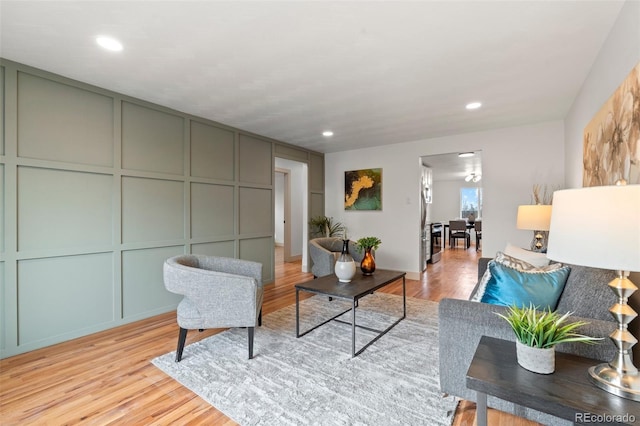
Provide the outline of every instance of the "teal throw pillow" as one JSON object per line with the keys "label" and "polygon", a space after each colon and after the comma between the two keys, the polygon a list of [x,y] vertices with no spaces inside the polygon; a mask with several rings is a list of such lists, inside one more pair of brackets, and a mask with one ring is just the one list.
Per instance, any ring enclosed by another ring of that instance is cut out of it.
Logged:
{"label": "teal throw pillow", "polygon": [[513,268],[491,261],[488,266],[491,276],[486,284],[486,289],[480,301],[484,303],[507,306],[527,307],[531,304],[540,309],[548,309],[555,310],[563,290],[571,268],[566,266],[550,271],[524,271]]}

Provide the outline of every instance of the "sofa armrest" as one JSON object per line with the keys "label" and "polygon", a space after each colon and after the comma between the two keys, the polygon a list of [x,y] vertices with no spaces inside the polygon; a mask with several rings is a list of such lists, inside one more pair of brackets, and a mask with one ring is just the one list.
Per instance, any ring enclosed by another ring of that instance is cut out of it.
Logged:
{"label": "sofa armrest", "polygon": [[439,355],[440,387],[443,392],[454,395],[467,400],[475,401],[476,397],[475,392],[467,389],[466,384],[466,374],[480,339],[484,335],[507,340],[515,341],[515,336],[509,325],[494,312],[505,312],[506,308],[471,301],[445,298],[439,302]]}

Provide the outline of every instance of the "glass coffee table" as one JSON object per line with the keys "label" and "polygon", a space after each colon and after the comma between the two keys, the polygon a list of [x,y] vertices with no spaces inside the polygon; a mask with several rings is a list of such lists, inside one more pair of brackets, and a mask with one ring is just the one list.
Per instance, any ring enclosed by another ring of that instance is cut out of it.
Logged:
{"label": "glass coffee table", "polygon": [[[373,275],[367,277],[357,272],[350,283],[341,283],[335,275],[325,276],[295,285],[296,291],[296,338],[301,337],[321,326],[331,321],[335,321],[351,325],[352,341],[351,354],[354,358],[385,334],[406,317],[406,272],[376,269]],[[375,291],[392,283],[402,278],[402,287],[403,315],[383,331],[356,324],[356,310],[359,300]],[[304,332],[300,334],[299,313],[299,291],[308,292],[333,298],[351,301],[351,307]],[[356,327],[378,333],[375,337],[356,352]],[[351,322],[342,321],[338,318],[351,310]]]}

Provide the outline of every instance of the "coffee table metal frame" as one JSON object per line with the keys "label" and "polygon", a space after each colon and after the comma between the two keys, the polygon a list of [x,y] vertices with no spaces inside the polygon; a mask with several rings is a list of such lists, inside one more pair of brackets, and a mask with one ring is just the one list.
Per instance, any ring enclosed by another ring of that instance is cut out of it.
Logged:
{"label": "coffee table metal frame", "polygon": [[[351,358],[358,355],[385,334],[406,317],[406,273],[404,272],[377,269],[373,275],[367,276],[357,273],[350,283],[341,283],[335,275],[330,275],[305,282],[296,285],[296,337],[300,338],[323,325],[333,321],[351,325],[352,339]],[[383,331],[356,324],[356,310],[359,300],[379,289],[394,282],[402,277],[403,315]],[[347,300],[351,301],[352,307],[305,331],[300,334],[299,313],[299,291],[302,291],[322,295],[332,298]],[[355,342],[356,338],[356,327],[378,333],[375,337],[356,352]],[[351,322],[340,320],[338,318],[351,310]]]}

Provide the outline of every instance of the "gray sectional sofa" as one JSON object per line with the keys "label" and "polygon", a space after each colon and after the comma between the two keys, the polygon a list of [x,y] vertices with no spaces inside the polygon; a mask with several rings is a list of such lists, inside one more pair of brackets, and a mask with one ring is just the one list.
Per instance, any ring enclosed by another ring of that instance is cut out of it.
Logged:
{"label": "gray sectional sofa", "polygon": [[[476,401],[475,392],[466,388],[466,374],[481,335],[515,341],[515,336],[509,325],[495,313],[503,313],[508,308],[468,300],[442,299],[439,305],[439,341],[440,387],[443,392],[467,400]],[[596,346],[578,343],[557,345],[556,351],[571,353],[608,362],[613,358],[616,348],[607,336],[616,328],[616,323],[608,310],[617,300],[606,284],[615,277],[616,272],[579,266],[570,265],[571,270],[558,304],[557,311],[562,313],[573,312],[572,319],[588,321],[590,323],[578,330],[581,334],[606,338]],[[488,406],[548,425],[569,425],[573,423],[528,408],[520,407],[496,398],[488,397]],[[486,270],[489,258],[481,258],[478,265],[478,282]],[[469,298],[470,300],[478,289],[477,284]]]}

